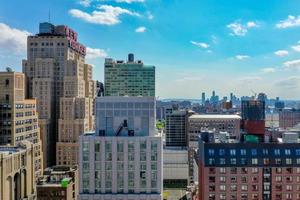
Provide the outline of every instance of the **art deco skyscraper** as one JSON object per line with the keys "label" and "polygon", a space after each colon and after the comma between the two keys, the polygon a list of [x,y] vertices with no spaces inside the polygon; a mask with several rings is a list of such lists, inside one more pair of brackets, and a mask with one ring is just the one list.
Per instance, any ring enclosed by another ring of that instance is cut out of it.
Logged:
{"label": "art deco skyscraper", "polygon": [[42,148],[41,140],[40,135],[40,130],[38,124],[38,114],[36,111],[36,99],[25,99],[25,90],[24,86],[25,80],[23,73],[15,72],[9,70],[6,72],[0,72],[0,145],[8,145],[16,146],[20,143],[25,140],[29,141],[33,144],[34,152],[34,165],[35,179],[41,174],[43,169]]}
{"label": "art deco skyscraper", "polygon": [[[93,98],[95,95],[95,83],[91,80],[92,74],[91,66],[85,64],[85,60],[86,48],[77,41],[77,33],[68,27],[64,25],[55,26],[49,23],[41,23],[39,29],[39,33],[33,36],[29,36],[27,42],[27,60],[23,60],[23,71],[26,75],[27,97],[37,98],[38,102],[37,106],[39,113],[41,133],[43,145],[45,167],[56,164],[64,165],[65,164],[73,164],[76,160],[75,155],[71,154],[76,152],[76,144],[78,134],[93,127],[92,106]],[[61,154],[65,149],[67,154]],[[53,153],[56,148],[57,154]]]}

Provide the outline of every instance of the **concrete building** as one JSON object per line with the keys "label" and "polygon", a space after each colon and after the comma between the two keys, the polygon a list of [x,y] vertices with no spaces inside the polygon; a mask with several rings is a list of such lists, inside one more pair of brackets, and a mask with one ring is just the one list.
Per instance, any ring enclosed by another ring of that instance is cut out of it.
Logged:
{"label": "concrete building", "polygon": [[265,102],[266,96],[264,93],[260,93],[258,97],[258,99],[255,99],[243,100],[241,106],[242,125],[242,129],[249,134],[259,135],[262,139],[263,138],[265,131]]}
{"label": "concrete building", "polygon": [[[86,47],[78,42],[76,32],[65,25],[53,26],[55,25],[47,23],[40,23],[39,33],[33,36],[28,36],[27,43],[27,60],[23,60],[23,71],[26,75],[27,97],[32,98],[36,98],[38,102],[37,106],[39,114],[39,119],[43,145],[44,159],[44,165],[49,166],[56,164],[73,164],[78,161],[74,153],[78,152],[77,137],[79,133],[77,130],[81,131],[90,129],[92,121],[92,115],[89,108],[92,108],[92,99],[95,95],[96,91],[96,86],[95,82],[91,80],[92,74],[91,66],[85,64]],[[76,107],[76,104],[82,104],[86,110],[81,111],[86,114],[78,114],[75,118],[75,114],[70,111],[62,111],[61,108],[67,104],[71,110],[71,107]],[[56,148],[56,154],[52,152]],[[66,152],[66,154],[60,154],[60,152]],[[74,114],[68,116],[67,113]]]}
{"label": "concrete building", "polygon": [[163,150],[163,176],[164,188],[185,188],[187,187],[189,178],[188,149],[183,147],[165,147]]}
{"label": "concrete building", "polygon": [[28,141],[24,141],[15,146],[0,146],[0,200],[14,200],[25,199],[32,200],[36,199],[35,175],[35,171],[34,167],[35,163],[35,155],[34,145]]}
{"label": "concrete building", "polygon": [[189,118],[194,112],[187,110],[182,110],[170,108],[166,110],[166,124],[165,128],[166,134],[166,146],[187,146],[187,142],[188,138],[187,139],[188,125],[188,120]]}
{"label": "concrete building", "polygon": [[289,109],[291,110],[286,109],[282,109],[284,110],[279,111],[279,127],[285,129],[290,128],[300,123],[300,110],[294,109]]}
{"label": "concrete building", "polygon": [[127,62],[121,61],[115,61],[111,58],[105,59],[105,73],[104,90],[105,96],[155,96],[155,67],[153,66],[144,65],[142,61],[138,60],[139,61],[134,61],[134,55],[129,53]]}
{"label": "concrete building", "polygon": [[55,166],[49,168],[45,168],[44,175],[39,177],[37,184],[37,199],[40,200],[77,200],[78,196],[79,188],[79,175],[77,167]]}
{"label": "concrete building", "polygon": [[100,97],[96,99],[96,129],[95,133],[91,133],[80,136],[80,198],[82,200],[106,200],[110,199],[117,200],[160,200],[162,197],[163,178],[162,173],[162,141],[161,136],[155,134],[155,97]]}
{"label": "concrete building", "polygon": [[21,142],[25,140],[29,141],[33,143],[34,149],[34,162],[35,176],[36,178],[42,173],[43,167],[42,146],[40,132],[38,121],[38,114],[36,110],[36,104],[37,104],[35,99],[25,99],[25,78],[23,73],[15,72],[9,70],[6,72],[0,72],[0,145],[10,145],[14,146]]}
{"label": "concrete building", "polygon": [[199,167],[199,191],[198,200],[217,200],[221,199],[244,200],[258,200],[263,199],[267,200],[288,199],[293,200],[300,199],[300,146],[299,140],[297,134],[287,134],[290,136],[280,138],[274,143],[257,143],[249,142],[245,143],[237,140],[228,139],[227,141],[221,141],[213,136],[209,137],[200,137],[199,142],[199,147],[196,159]]}
{"label": "concrete building", "polygon": [[237,115],[193,115],[189,117],[188,134],[189,161],[189,183],[194,183],[197,178],[195,176],[196,170],[194,160],[194,151],[198,146],[198,138],[200,133],[204,130],[208,130],[216,134],[220,134],[225,137],[240,138],[240,123],[241,117]]}

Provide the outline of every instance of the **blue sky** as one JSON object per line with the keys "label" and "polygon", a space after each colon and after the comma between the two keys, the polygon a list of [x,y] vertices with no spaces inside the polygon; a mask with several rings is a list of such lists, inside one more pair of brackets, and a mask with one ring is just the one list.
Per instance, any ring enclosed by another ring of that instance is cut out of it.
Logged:
{"label": "blue sky", "polygon": [[21,71],[21,62],[26,56],[26,35],[38,33],[38,22],[48,21],[48,14],[50,9],[52,24],[66,24],[78,32],[79,41],[88,47],[87,62],[94,65],[94,79],[103,80],[103,67],[104,57],[111,57],[117,59],[126,59],[127,53],[131,52],[145,63],[155,65],[157,69],[157,96],[164,98],[175,97],[200,98],[202,90],[210,94],[213,89],[222,96],[233,92],[238,95],[252,95],[251,89],[257,93],[264,92],[271,97],[279,96],[285,99],[300,99],[300,0],[268,0],[264,1],[254,0],[249,1],[233,0],[222,1],[218,0],[191,0],[187,1],[179,0],[53,0],[49,1],[31,0],[24,1],[16,0],[0,1],[0,69],[4,70],[8,65],[17,71]]}

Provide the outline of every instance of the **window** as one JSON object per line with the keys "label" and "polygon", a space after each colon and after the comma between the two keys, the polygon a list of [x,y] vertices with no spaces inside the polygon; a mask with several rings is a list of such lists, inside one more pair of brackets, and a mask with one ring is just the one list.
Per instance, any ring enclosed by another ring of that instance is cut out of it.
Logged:
{"label": "window", "polygon": [[243,165],[247,165],[247,159],[245,158],[241,158],[241,164]]}
{"label": "window", "polygon": [[275,155],[280,155],[280,149],[275,149],[274,152]]}
{"label": "window", "polygon": [[251,154],[254,156],[258,155],[257,154],[257,149],[251,149]]}
{"label": "window", "polygon": [[252,173],[258,173],[258,168],[252,168]]}
{"label": "window", "polygon": [[295,151],[296,155],[300,156],[300,149],[296,149]]}
{"label": "window", "polygon": [[236,150],[234,149],[230,149],[230,154],[231,156],[235,156],[236,154]]}
{"label": "window", "polygon": [[246,149],[241,149],[240,152],[241,155],[246,155]]}
{"label": "window", "polygon": [[276,182],[282,182],[282,177],[280,176],[276,176],[275,179]]}
{"label": "window", "polygon": [[209,158],[209,165],[214,165],[215,163],[215,162],[214,158]]}
{"label": "window", "polygon": [[291,155],[291,150],[289,149],[285,149],[285,155]]}
{"label": "window", "polygon": [[268,155],[268,149],[263,149],[263,155]]}
{"label": "window", "polygon": [[270,163],[270,162],[269,158],[265,158],[263,159],[264,165],[269,165]]}
{"label": "window", "polygon": [[220,156],[225,155],[225,149],[219,149],[219,154]]}
{"label": "window", "polygon": [[292,163],[292,159],[288,158],[286,158],[286,163],[287,165],[291,165]]}
{"label": "window", "polygon": [[226,168],[219,168],[221,174],[227,173],[226,172]]}
{"label": "window", "polygon": [[224,183],[225,181],[226,183],[226,177],[222,176],[220,176],[220,182]]}
{"label": "window", "polygon": [[281,165],[282,162],[280,158],[276,158],[275,161],[276,166],[277,165]]}
{"label": "window", "polygon": [[236,158],[231,158],[230,161],[231,165],[236,165]]}
{"label": "window", "polygon": [[248,190],[248,186],[246,185],[242,185],[241,188],[242,191],[247,191]]}
{"label": "window", "polygon": [[226,186],[224,185],[220,185],[220,191],[225,191],[226,190]]}
{"label": "window", "polygon": [[212,156],[214,155],[214,149],[209,149],[208,152],[209,155]]}
{"label": "window", "polygon": [[257,165],[258,163],[258,159],[256,158],[252,158],[252,165]]}
{"label": "window", "polygon": [[221,165],[225,165],[226,163],[225,158],[220,158],[220,163]]}

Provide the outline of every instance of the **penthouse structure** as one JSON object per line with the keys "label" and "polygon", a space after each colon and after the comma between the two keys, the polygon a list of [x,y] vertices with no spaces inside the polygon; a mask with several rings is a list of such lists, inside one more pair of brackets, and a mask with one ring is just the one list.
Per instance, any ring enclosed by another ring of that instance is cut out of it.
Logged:
{"label": "penthouse structure", "polygon": [[300,146],[298,134],[292,133],[287,133],[283,134],[283,138],[278,138],[276,143],[262,143],[246,141],[242,142],[226,138],[221,139],[210,133],[204,131],[199,138],[199,147],[197,153],[196,159],[198,166],[199,193],[198,200],[217,200],[221,199],[238,200],[258,200],[263,199],[270,200],[291,199],[289,200],[300,199]]}
{"label": "penthouse structure", "polygon": [[[26,96],[29,98],[35,98],[38,100],[37,109],[39,113],[39,119],[43,145],[45,167],[57,164],[60,165],[72,165],[77,164],[78,145],[77,140],[78,136],[85,131],[93,129],[93,114],[91,111],[93,107],[93,99],[96,94],[96,84],[92,79],[92,67],[85,63],[86,48],[78,42],[77,38],[78,34],[73,30],[67,26],[63,25],[56,26],[50,23],[40,23],[38,35],[28,36],[27,41],[27,60],[23,60],[23,71],[26,76]],[[54,148],[57,153],[52,153]]]}
{"label": "penthouse structure", "polygon": [[23,141],[14,146],[0,146],[0,200],[17,200],[21,199],[34,200],[36,199],[35,174],[35,167],[34,169],[35,161],[35,154],[34,145],[28,141]]}
{"label": "penthouse structure", "polygon": [[43,158],[42,145],[38,120],[37,103],[35,99],[25,99],[25,78],[23,73],[14,72],[9,69],[5,72],[0,72],[0,145],[7,145],[16,146],[21,142],[26,140],[31,142],[34,147],[34,162],[35,178],[42,174],[43,166]]}
{"label": "penthouse structure", "polygon": [[39,177],[37,184],[37,199],[40,200],[77,200],[78,196],[79,186],[79,173],[77,167],[55,166],[51,167],[44,170],[44,175]]}

